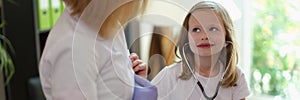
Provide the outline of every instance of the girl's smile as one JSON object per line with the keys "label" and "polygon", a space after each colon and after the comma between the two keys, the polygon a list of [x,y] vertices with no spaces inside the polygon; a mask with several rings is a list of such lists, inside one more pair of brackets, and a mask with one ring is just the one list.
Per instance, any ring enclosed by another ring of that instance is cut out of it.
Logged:
{"label": "girl's smile", "polygon": [[197,47],[199,48],[206,49],[210,49],[213,45],[214,47],[214,44],[206,43],[200,43],[202,44],[198,44]]}

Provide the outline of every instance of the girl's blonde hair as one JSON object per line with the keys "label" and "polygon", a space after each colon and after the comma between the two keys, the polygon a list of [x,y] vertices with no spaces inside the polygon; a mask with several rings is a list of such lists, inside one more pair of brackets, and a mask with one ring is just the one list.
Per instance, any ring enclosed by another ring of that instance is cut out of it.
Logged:
{"label": "girl's blonde hair", "polygon": [[[220,58],[223,63],[225,63],[224,67],[230,64],[228,70],[225,75],[222,84],[223,87],[226,87],[235,86],[238,79],[238,73],[236,67],[237,62],[238,58],[236,47],[236,42],[234,38],[234,34],[233,23],[229,15],[225,9],[225,8],[220,5],[220,4],[210,1],[202,1],[193,6],[186,17],[183,23],[183,27],[182,32],[180,35],[175,52],[177,52],[178,49],[181,56],[183,58],[183,54],[182,49],[186,43],[189,43],[188,38],[188,24],[191,14],[192,13],[197,10],[205,10],[210,9],[208,10],[213,10],[218,14],[219,14],[221,18],[224,23],[224,25],[226,33],[225,41],[229,41],[232,43],[227,45],[226,48],[221,51],[221,56],[226,56],[226,58]],[[184,59],[183,61],[182,59],[182,67],[183,71],[179,77],[180,79],[187,80],[191,78],[192,74],[188,68],[187,64]],[[192,51],[188,47],[186,54],[187,58],[189,58],[189,62],[193,70],[195,69],[195,62],[194,57]]]}
{"label": "girl's blonde hair", "polygon": [[[119,29],[117,21],[120,21],[120,23],[123,27],[124,26],[133,18],[144,12],[147,4],[148,0],[132,0],[114,10],[105,20],[103,24],[100,26],[99,35],[104,38],[108,38],[112,36],[114,36],[114,34],[107,34],[110,33],[117,33],[113,31],[117,31]],[[65,0],[63,1],[67,4],[66,5],[70,6],[70,7],[72,11],[71,15],[81,14],[85,8],[91,1],[92,0]]]}

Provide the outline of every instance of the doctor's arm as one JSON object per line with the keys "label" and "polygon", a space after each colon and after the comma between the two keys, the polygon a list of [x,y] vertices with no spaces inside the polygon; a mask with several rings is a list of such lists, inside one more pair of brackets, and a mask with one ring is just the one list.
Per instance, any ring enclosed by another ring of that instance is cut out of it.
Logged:
{"label": "doctor's arm", "polygon": [[52,100],[86,100],[84,99],[92,100],[96,100],[97,98],[96,84],[95,81],[96,77],[96,73],[95,72],[91,72],[91,69],[84,67],[80,67],[82,72],[78,71],[79,69],[73,67],[73,65],[69,57],[71,56],[67,56],[64,54],[62,54],[54,58],[57,58],[55,62],[51,60],[47,59],[47,57],[41,59],[40,66],[39,71],[40,69],[40,76],[42,84],[43,91],[47,99]]}

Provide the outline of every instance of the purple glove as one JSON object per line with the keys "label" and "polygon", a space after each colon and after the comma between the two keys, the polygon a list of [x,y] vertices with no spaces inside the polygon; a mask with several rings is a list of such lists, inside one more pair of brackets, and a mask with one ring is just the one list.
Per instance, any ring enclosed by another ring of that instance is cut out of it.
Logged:
{"label": "purple glove", "polygon": [[133,100],[157,100],[157,97],[158,95],[156,86],[155,86],[152,84],[147,80],[137,75],[134,75],[135,83],[133,98]]}

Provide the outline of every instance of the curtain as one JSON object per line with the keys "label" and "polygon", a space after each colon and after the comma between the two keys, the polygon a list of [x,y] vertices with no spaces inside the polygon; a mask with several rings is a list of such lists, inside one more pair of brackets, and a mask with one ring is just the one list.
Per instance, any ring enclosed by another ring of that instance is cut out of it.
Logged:
{"label": "curtain", "polygon": [[149,80],[153,79],[160,70],[166,66],[170,65],[170,64],[174,63],[175,55],[174,51],[176,43],[175,42],[173,36],[172,28],[168,27],[161,27],[155,26],[153,30],[153,32],[150,46],[149,59],[148,65],[150,66],[151,72],[148,78],[149,78]]}

